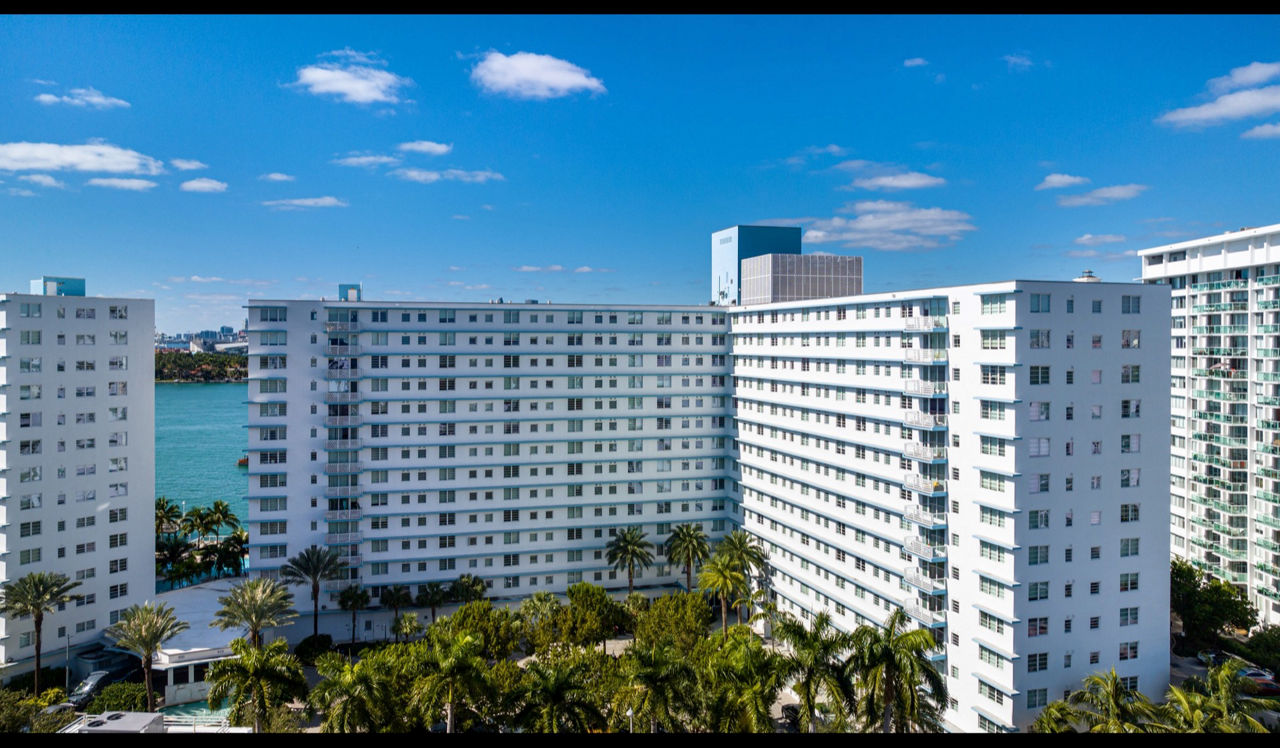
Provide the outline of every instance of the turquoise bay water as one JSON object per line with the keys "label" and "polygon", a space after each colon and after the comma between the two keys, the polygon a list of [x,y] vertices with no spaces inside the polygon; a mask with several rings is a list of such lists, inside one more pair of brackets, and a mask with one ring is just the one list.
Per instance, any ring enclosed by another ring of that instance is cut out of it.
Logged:
{"label": "turquoise bay water", "polygon": [[155,387],[156,463],[156,495],[166,497],[181,507],[209,506],[216,500],[225,500],[242,522],[247,518],[247,473],[236,465],[247,447],[247,383],[157,383]]}

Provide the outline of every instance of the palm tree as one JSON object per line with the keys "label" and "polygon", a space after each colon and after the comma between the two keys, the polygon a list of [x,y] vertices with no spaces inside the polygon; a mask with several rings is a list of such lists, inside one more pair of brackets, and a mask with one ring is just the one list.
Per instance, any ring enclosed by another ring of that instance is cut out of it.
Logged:
{"label": "palm tree", "polygon": [[339,593],[338,601],[339,607],[343,610],[350,611],[352,615],[351,630],[351,645],[354,649],[357,627],[357,611],[367,608],[370,603],[370,596],[368,591],[352,583]]}
{"label": "palm tree", "polygon": [[692,679],[693,673],[683,659],[668,645],[647,648],[629,648],[622,660],[623,687],[616,694],[614,708],[610,710],[616,721],[629,710],[642,721],[648,720],[651,733],[656,733],[660,727],[670,733],[681,729],[679,717],[683,692]]}
{"label": "palm tree", "polygon": [[721,603],[722,633],[727,636],[728,601],[747,585],[746,575],[738,569],[733,567],[725,557],[715,556],[706,564],[702,568],[699,578],[699,587],[704,590],[720,598]]}
{"label": "palm tree", "polygon": [[158,538],[156,542],[156,558],[158,571],[163,571],[167,579],[172,582],[176,581],[172,572],[193,549],[192,543],[174,534],[166,537]]}
{"label": "palm tree", "polygon": [[244,557],[246,555],[249,538],[247,531],[242,528],[236,528],[220,544],[218,553],[219,565],[230,572],[232,576],[240,576]]}
{"label": "palm tree", "polygon": [[[743,573],[748,581],[763,570],[765,562],[765,556],[764,551],[756,539],[744,530],[735,530],[722,538],[716,547],[715,552],[717,556],[725,558],[730,565]],[[735,601],[734,608],[737,614],[740,605]],[[741,621],[740,614],[737,621]]]}
{"label": "palm tree", "polygon": [[212,528],[217,542],[221,541],[220,531],[223,526],[228,527],[233,530],[240,529],[239,519],[232,511],[229,505],[224,500],[215,500],[207,511],[206,517]]}
{"label": "palm tree", "polygon": [[710,547],[708,539],[700,524],[688,523],[675,526],[666,543],[666,555],[670,561],[683,564],[686,575],[686,590],[693,591],[692,576],[694,566],[706,561],[710,555]]}
{"label": "palm tree", "polygon": [[1204,679],[1193,677],[1184,682],[1182,688],[1208,697],[1210,708],[1221,714],[1224,726],[1235,732],[1265,732],[1267,728],[1252,716],[1263,711],[1280,711],[1280,700],[1251,696],[1257,689],[1253,681],[1239,674],[1246,665],[1241,661],[1233,658],[1228,661],[1210,669]]}
{"label": "palm tree", "polygon": [[601,712],[591,703],[591,696],[584,684],[583,666],[579,663],[570,665],[561,660],[553,663],[534,661],[526,669],[522,691],[524,705],[514,720],[534,732],[547,733],[573,732],[584,733],[604,720]]}
{"label": "palm tree", "polygon": [[419,594],[415,597],[414,604],[419,607],[426,607],[431,609],[431,622],[435,624],[437,607],[448,602],[449,596],[448,591],[441,582],[429,582]]}
{"label": "palm tree", "polygon": [[946,681],[929,659],[929,653],[940,647],[929,630],[920,628],[906,631],[909,620],[901,609],[895,609],[886,620],[883,628],[870,624],[859,626],[852,634],[853,652],[847,662],[848,676],[856,676],[859,683],[859,711],[869,730],[879,718],[882,733],[906,732],[913,728],[937,732],[936,713],[947,702]]}
{"label": "palm tree", "polygon": [[317,673],[324,679],[309,693],[308,700],[312,708],[325,711],[321,731],[332,733],[375,732],[390,720],[385,710],[394,700],[388,681],[382,673],[377,672],[373,662],[366,660],[353,664],[335,653],[326,653],[316,660]]}
{"label": "palm tree", "polygon": [[418,620],[417,614],[413,612],[406,612],[395,618],[392,628],[398,639],[402,636],[406,642],[424,630],[424,627]]}
{"label": "palm tree", "polygon": [[446,733],[455,732],[457,709],[468,703],[473,703],[480,698],[484,689],[486,663],[480,655],[482,643],[479,638],[471,634],[461,634],[452,638],[437,642],[429,653],[428,674],[419,678],[412,687],[411,704],[423,714],[429,714],[436,705],[443,705],[445,713]]}
{"label": "palm tree", "polygon": [[1166,694],[1166,703],[1158,707],[1161,726],[1155,729],[1181,733],[1199,733],[1236,732],[1227,722],[1227,717],[1220,704],[1204,694],[1171,685]]}
{"label": "palm tree", "polygon": [[182,519],[182,512],[180,507],[165,497],[161,496],[155,499],[155,532],[158,537],[164,534],[175,534]]}
{"label": "palm tree", "polygon": [[185,537],[196,536],[196,544],[202,547],[205,537],[213,531],[213,526],[210,519],[208,510],[204,507],[196,506],[186,512],[180,522],[179,530]]}
{"label": "palm tree", "polygon": [[80,598],[79,594],[71,594],[71,590],[81,585],[79,581],[72,581],[64,574],[46,572],[33,572],[0,587],[0,611],[15,619],[30,615],[33,619],[35,654],[34,686],[36,695],[40,693],[40,679],[42,648],[42,629],[46,613],[51,613],[59,606]]}
{"label": "palm tree", "polygon": [[1095,673],[1084,678],[1082,689],[1072,692],[1064,702],[1053,702],[1046,706],[1032,727],[1036,732],[1073,732],[1076,726],[1082,726],[1086,731],[1096,733],[1141,733],[1160,729],[1160,710],[1142,693],[1125,687],[1123,681],[1112,668],[1108,673]]}
{"label": "palm tree", "polygon": [[117,622],[105,630],[104,635],[114,642],[116,647],[132,652],[141,658],[147,697],[147,712],[156,709],[152,678],[153,657],[163,643],[189,628],[189,624],[176,618],[173,608],[163,603],[149,603],[131,606],[122,613]]}
{"label": "palm tree", "polygon": [[251,645],[240,637],[231,642],[231,648],[236,657],[217,661],[211,664],[207,673],[209,683],[208,702],[211,709],[220,709],[225,699],[231,700],[231,718],[237,722],[243,721],[248,714],[252,715],[254,732],[261,732],[263,720],[267,717],[271,709],[295,697],[302,698],[306,696],[306,682],[299,659],[287,652],[287,643],[282,639],[275,640],[265,647],[260,648]]}
{"label": "palm tree", "polygon": [[614,569],[619,571],[626,569],[628,576],[628,595],[634,591],[634,574],[637,564],[643,569],[653,565],[653,555],[651,551],[653,544],[645,540],[646,534],[638,527],[630,527],[619,532],[606,546],[606,559]]}
{"label": "palm tree", "polygon": [[228,595],[218,598],[221,607],[210,624],[224,630],[231,628],[243,628],[247,630],[249,641],[255,649],[262,649],[261,633],[263,629],[282,626],[298,616],[292,608],[293,598],[288,589],[275,580],[268,578],[259,578],[246,581],[233,587]]}
{"label": "palm tree", "polygon": [[819,704],[847,702],[852,692],[851,681],[841,658],[854,644],[853,636],[834,627],[827,612],[815,615],[810,628],[789,615],[779,623],[776,638],[788,645],[790,651],[786,656],[785,677],[795,679],[792,689],[799,697],[808,733],[816,732],[816,720]]}
{"label": "palm tree", "polygon": [[[402,585],[397,585],[390,588],[383,588],[381,592],[380,601],[382,606],[391,608],[393,613],[393,622],[399,618],[399,611],[401,607],[406,607],[413,604],[413,597],[406,586]],[[396,634],[396,640],[398,643],[400,637]],[[393,635],[397,632],[393,628]]]}
{"label": "palm tree", "polygon": [[286,564],[280,568],[280,578],[285,582],[292,585],[310,585],[311,599],[313,603],[313,637],[318,635],[318,619],[320,586],[322,581],[339,579],[347,567],[336,549],[322,548],[313,545],[288,560]]}
{"label": "palm tree", "polygon": [[449,586],[449,597],[455,602],[464,603],[482,600],[487,593],[487,584],[480,578],[470,574],[463,574]]}

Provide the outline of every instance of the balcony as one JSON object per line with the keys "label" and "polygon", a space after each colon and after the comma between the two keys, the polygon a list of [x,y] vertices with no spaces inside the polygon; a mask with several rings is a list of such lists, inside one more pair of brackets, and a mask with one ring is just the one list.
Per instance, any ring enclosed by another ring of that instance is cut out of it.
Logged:
{"label": "balcony", "polygon": [[1217,378],[1220,379],[1247,379],[1249,373],[1245,370],[1224,369],[1202,368],[1193,368],[1192,373],[1196,376]]}
{"label": "balcony", "polygon": [[1274,529],[1280,529],[1280,517],[1276,517],[1268,514],[1256,514],[1253,518],[1256,522]]}
{"label": "balcony", "polygon": [[908,410],[903,415],[903,421],[908,424],[927,428],[942,427],[946,425],[946,414],[931,414],[913,410]]}
{"label": "balcony", "polygon": [[332,510],[326,511],[324,516],[326,521],[339,521],[358,520],[362,518],[363,514],[362,509],[347,509],[343,510]]}
{"label": "balcony", "polygon": [[361,378],[359,369],[345,368],[328,368],[325,372],[325,378],[328,380],[352,380]]}
{"label": "balcony", "polygon": [[347,344],[345,345],[326,345],[325,350],[326,355],[331,357],[348,356],[352,356],[359,355],[360,351],[360,346],[355,344]]}
{"label": "balcony", "polygon": [[324,400],[325,404],[341,404],[354,403],[361,399],[361,393],[357,392],[326,392]]}
{"label": "balcony", "polygon": [[349,332],[358,331],[359,327],[358,322],[341,322],[331,321],[325,323],[324,328],[325,332]]}
{"label": "balcony", "polygon": [[343,440],[327,440],[325,443],[325,449],[329,451],[334,451],[353,450],[361,448],[361,439],[345,439]]}
{"label": "balcony", "polygon": [[1248,282],[1245,278],[1228,280],[1199,283],[1194,283],[1190,285],[1191,291],[1209,291],[1231,289],[1244,289],[1248,287]]}
{"label": "balcony", "polygon": [[1261,325],[1256,325],[1253,331],[1257,334],[1275,334],[1280,333],[1280,324],[1263,324]]}
{"label": "balcony", "polygon": [[348,556],[343,556],[339,557],[339,561],[350,567],[360,566],[363,558],[359,555],[350,555]]}
{"label": "balcony", "polygon": [[904,612],[909,616],[915,619],[931,626],[945,622],[945,615],[942,610],[934,611],[926,609],[921,606],[913,604],[908,604],[903,606]]}
{"label": "balcony", "polygon": [[923,330],[946,329],[948,326],[948,319],[944,316],[929,316],[925,317],[912,317],[904,319],[904,328],[910,330]]}
{"label": "balcony", "polygon": [[1192,326],[1192,332],[1197,335],[1243,335],[1248,334],[1248,325],[1218,325],[1216,326]]}
{"label": "balcony", "polygon": [[1216,401],[1231,402],[1243,401],[1247,399],[1247,392],[1239,392],[1215,390],[1208,390],[1198,389],[1192,391],[1195,397],[1211,399]]}
{"label": "balcony", "polygon": [[1280,299],[1273,299],[1269,300],[1265,300],[1256,302],[1256,307],[1260,310],[1273,310],[1280,309]]}
{"label": "balcony", "polygon": [[1246,414],[1228,414],[1197,410],[1193,412],[1193,417],[1200,420],[1209,421],[1231,425],[1240,425],[1247,424],[1248,418]]}
{"label": "balcony", "polygon": [[945,481],[926,477],[916,473],[908,473],[904,478],[904,485],[914,490],[926,494],[935,495],[946,494],[946,489]]}
{"label": "balcony", "polygon": [[1235,347],[1226,348],[1218,347],[1192,347],[1191,351],[1194,356],[1211,356],[1231,358],[1242,358],[1248,356],[1248,347],[1239,348]]}
{"label": "balcony", "polygon": [[362,464],[358,461],[349,461],[345,462],[325,463],[323,472],[327,475],[359,473],[362,469]]}
{"label": "balcony", "polygon": [[944,460],[948,457],[946,447],[926,445],[919,442],[911,442],[904,442],[902,450],[905,455],[917,459],[926,461],[939,460]]}
{"label": "balcony", "polygon": [[924,362],[945,361],[947,357],[946,349],[920,348],[908,348],[902,349],[904,360],[916,362]]}
{"label": "balcony", "polygon": [[919,524],[931,529],[947,525],[947,518],[945,514],[928,512],[918,505],[914,505],[904,513],[904,517],[908,520]]}
{"label": "balcony", "polygon": [[1232,437],[1204,432],[1193,432],[1193,440],[1233,447],[1244,447],[1248,445],[1245,437]]}
{"label": "balcony", "polygon": [[324,419],[324,423],[326,427],[346,427],[359,426],[361,423],[361,415],[334,416],[329,416]]}
{"label": "balcony", "polygon": [[940,559],[946,557],[946,547],[929,545],[918,539],[911,539],[906,542],[905,546],[908,551],[919,558],[931,560],[932,559]]}
{"label": "balcony", "polygon": [[904,578],[907,583],[929,593],[944,591],[946,583],[945,578],[931,578],[917,571],[909,571],[904,574]]}
{"label": "balcony", "polygon": [[1280,349],[1274,348],[1256,348],[1254,355],[1267,358],[1275,358],[1280,357]]}
{"label": "balcony", "polygon": [[926,396],[939,395],[945,395],[947,391],[947,385],[942,382],[930,382],[912,379],[908,380],[904,383],[904,391],[908,393]]}
{"label": "balcony", "polygon": [[352,486],[330,486],[325,488],[325,498],[358,498],[362,493],[362,488],[357,484]]}
{"label": "balcony", "polygon": [[1194,314],[1239,311],[1248,311],[1248,302],[1221,302],[1211,304],[1195,305],[1191,308]]}
{"label": "balcony", "polygon": [[359,543],[363,540],[363,532],[352,532],[350,533],[333,533],[325,535],[325,543],[328,545],[347,545]]}

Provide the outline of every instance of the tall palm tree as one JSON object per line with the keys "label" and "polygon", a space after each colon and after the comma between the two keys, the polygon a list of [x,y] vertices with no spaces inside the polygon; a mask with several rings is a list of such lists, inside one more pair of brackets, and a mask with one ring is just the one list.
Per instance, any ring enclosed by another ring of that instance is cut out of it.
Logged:
{"label": "tall palm tree", "polygon": [[172,607],[165,604],[148,602],[141,605],[134,605],[124,611],[116,622],[104,631],[104,635],[118,647],[132,652],[141,658],[147,697],[147,712],[156,709],[152,678],[153,657],[163,643],[189,628],[189,623],[177,619]]}
{"label": "tall palm tree", "polygon": [[484,599],[487,593],[487,586],[483,579],[465,572],[449,586],[449,596],[452,601],[463,604]]}
{"label": "tall palm tree", "polygon": [[859,711],[869,730],[878,719],[882,733],[905,732],[913,728],[937,732],[935,720],[938,709],[947,703],[946,681],[929,659],[929,653],[939,648],[931,632],[920,628],[906,630],[909,620],[901,609],[895,609],[886,620],[883,628],[870,624],[859,626],[852,634],[853,652],[847,661],[848,675],[857,678],[859,685]]}
{"label": "tall palm tree", "polygon": [[410,641],[413,637],[423,632],[424,626],[419,622],[417,613],[411,612],[406,612],[395,618],[392,628],[398,639],[402,636],[406,642]]}
{"label": "tall palm tree", "polygon": [[[413,598],[407,586],[400,585],[382,589],[380,599],[381,605],[385,608],[390,607],[393,613],[392,618],[393,622],[399,618],[399,611],[401,607],[406,607],[413,604]],[[393,628],[393,633],[397,642],[399,641],[399,636]]]}
{"label": "tall palm tree", "polygon": [[247,630],[249,643],[256,649],[262,649],[262,629],[282,626],[298,616],[292,608],[293,597],[286,587],[271,578],[258,578],[245,581],[233,587],[228,595],[217,598],[221,606],[210,625],[219,629],[242,628]]}
{"label": "tall palm tree", "polygon": [[326,653],[316,660],[317,672],[323,680],[309,693],[308,700],[312,708],[325,712],[320,731],[331,733],[375,732],[392,720],[386,711],[394,701],[388,680],[383,673],[378,672],[372,661],[364,660],[353,664],[336,653]]}
{"label": "tall palm tree", "polygon": [[1091,733],[1141,733],[1161,729],[1161,711],[1142,693],[1125,687],[1113,668],[1107,673],[1093,673],[1084,679],[1082,688],[1071,693],[1065,701],[1053,702],[1046,706],[1032,727],[1036,732],[1069,732],[1080,726]]}
{"label": "tall palm tree", "polygon": [[207,519],[211,526],[217,542],[221,541],[220,531],[222,527],[227,527],[234,531],[240,527],[239,519],[232,511],[228,503],[222,500],[215,500],[207,511]]}
{"label": "tall palm tree", "polygon": [[727,636],[728,601],[748,585],[745,574],[730,563],[725,557],[716,556],[703,566],[699,576],[699,587],[719,598],[721,602],[722,634]]}
{"label": "tall palm tree", "polygon": [[155,532],[158,537],[164,534],[176,534],[183,515],[180,506],[162,496],[155,499]]}
{"label": "tall palm tree", "polygon": [[1209,698],[1211,707],[1222,714],[1224,725],[1237,732],[1263,732],[1267,729],[1253,715],[1263,711],[1280,711],[1280,700],[1269,698],[1260,698],[1253,695],[1257,689],[1253,681],[1239,674],[1246,665],[1241,661],[1233,658],[1228,661],[1210,669],[1204,679],[1194,676],[1183,683],[1183,689],[1200,693]]}
{"label": "tall palm tree", "polygon": [[157,538],[155,554],[158,567],[171,582],[175,582],[173,571],[193,549],[192,543],[174,534],[166,537]]}
{"label": "tall palm tree", "polygon": [[40,693],[40,678],[42,651],[42,629],[46,613],[52,613],[58,606],[79,599],[80,595],[70,593],[82,583],[78,581],[71,581],[65,574],[46,572],[33,572],[0,587],[0,611],[14,618],[29,616],[33,617],[35,654],[34,686],[36,695]]}
{"label": "tall palm tree", "polygon": [[822,703],[836,704],[849,701],[852,691],[852,684],[842,659],[844,655],[854,644],[853,636],[832,626],[830,615],[823,611],[815,616],[810,627],[789,616],[779,623],[776,638],[789,646],[784,672],[789,680],[794,678],[792,689],[800,699],[804,721],[810,734],[816,732],[818,705]]}
{"label": "tall palm tree", "polygon": [[318,635],[318,619],[320,586],[322,581],[335,580],[340,578],[347,567],[337,550],[330,548],[320,548],[313,545],[291,558],[280,569],[280,578],[285,582],[292,585],[310,585],[311,600],[313,604],[313,637]]}
{"label": "tall palm tree", "polygon": [[369,592],[353,583],[341,590],[338,599],[339,606],[342,610],[350,611],[352,616],[351,627],[351,645],[354,649],[357,629],[357,612],[368,607],[371,600]]}
{"label": "tall palm tree", "polygon": [[416,680],[411,690],[411,705],[421,713],[430,714],[438,704],[444,707],[447,734],[455,732],[457,710],[470,703],[474,703],[482,696],[485,684],[484,674],[486,669],[485,660],[481,657],[482,641],[472,634],[461,634],[435,643],[429,653],[428,673]]}
{"label": "tall palm tree", "polygon": [[230,572],[232,576],[240,576],[244,558],[247,552],[249,537],[247,531],[242,528],[237,528],[228,534],[219,545],[218,557],[220,566]]}
{"label": "tall palm tree", "polygon": [[693,678],[693,672],[678,653],[667,644],[645,648],[631,647],[621,661],[623,684],[616,694],[614,707],[610,710],[616,720],[629,711],[643,722],[648,720],[650,733],[656,733],[659,728],[669,732],[680,731],[682,726],[679,717],[682,710],[683,695]]}
{"label": "tall palm tree", "polygon": [[207,673],[209,683],[208,702],[212,710],[221,708],[223,701],[229,699],[231,703],[231,718],[236,721],[243,721],[247,716],[252,715],[254,732],[261,732],[263,721],[272,709],[295,697],[302,698],[306,696],[306,682],[300,661],[287,652],[287,643],[280,638],[261,648],[253,646],[240,637],[231,642],[231,648],[236,657],[217,661],[211,664]]}
{"label": "tall palm tree", "polygon": [[[722,538],[715,548],[715,554],[725,559],[730,565],[743,573],[748,582],[764,569],[765,553],[757,540],[744,530],[735,530]],[[739,611],[739,604],[735,601],[734,606],[736,615]],[[740,592],[746,594],[749,585]],[[739,623],[741,618],[739,613]]]}
{"label": "tall palm tree", "polygon": [[1227,721],[1227,714],[1216,701],[1204,694],[1170,685],[1166,694],[1166,703],[1158,706],[1160,726],[1154,730],[1181,733],[1203,733],[1236,732]]}
{"label": "tall palm tree", "polygon": [[653,544],[645,540],[646,534],[638,527],[629,527],[619,532],[606,546],[606,560],[618,571],[625,569],[628,575],[628,595],[634,591],[634,575],[636,567],[647,568],[653,564]]}
{"label": "tall palm tree", "polygon": [[213,526],[208,510],[200,506],[196,506],[187,511],[180,522],[180,532],[186,537],[195,536],[197,545],[202,546],[207,535],[213,532]]}
{"label": "tall palm tree", "polygon": [[666,542],[666,555],[669,560],[683,565],[686,573],[686,590],[693,591],[692,575],[694,566],[706,561],[710,555],[710,547],[707,535],[699,523],[687,523],[675,526],[671,535]]}
{"label": "tall palm tree", "polygon": [[516,714],[515,722],[536,733],[559,733],[564,732],[587,733],[592,726],[603,722],[603,715],[594,705],[584,683],[583,666],[579,663],[569,664],[562,660],[546,663],[534,660],[526,669],[522,691],[524,707]]}
{"label": "tall palm tree", "polygon": [[437,608],[449,601],[449,592],[441,582],[429,582],[419,594],[415,597],[414,604],[419,607],[428,607],[431,612],[431,622],[435,624]]}

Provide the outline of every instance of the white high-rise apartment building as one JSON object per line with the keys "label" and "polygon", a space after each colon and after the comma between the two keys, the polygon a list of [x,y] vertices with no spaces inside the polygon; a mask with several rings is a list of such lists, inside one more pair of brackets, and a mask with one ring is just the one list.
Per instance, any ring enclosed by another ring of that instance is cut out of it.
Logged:
{"label": "white high-rise apartment building", "polygon": [[841,629],[883,621],[899,607],[946,648],[934,658],[950,687],[946,724],[959,731],[1026,729],[1047,702],[1061,698],[1090,673],[1114,667],[1127,683],[1154,698],[1162,697],[1169,678],[1167,482],[1164,318],[1170,302],[1167,289],[1135,284],[1012,281],[730,309],[742,523],[766,545],[778,607],[804,619],[826,610]]}
{"label": "white high-rise apartment building", "polygon": [[1141,250],[1142,280],[1172,289],[1171,411],[1172,415],[1172,553],[1223,580],[1244,589],[1263,623],[1280,624],[1280,223]]}
{"label": "white high-rise apartment building", "polygon": [[[126,608],[154,597],[154,402],[153,367],[154,301],[84,296],[84,279],[48,277],[32,282],[30,294],[0,294],[0,581],[12,582],[31,572],[56,572],[83,583],[74,592],[84,597],[44,618],[43,633],[45,664],[59,664],[69,636],[72,650],[99,640],[102,632]],[[0,617],[0,657],[6,678],[33,668],[34,636],[32,621]]]}
{"label": "white high-rise apartment building", "polygon": [[[604,548],[619,528],[639,525],[658,548],[656,565],[636,577],[639,590],[684,583],[683,569],[667,564],[659,551],[673,525],[698,521],[713,540],[728,531],[735,515],[729,485],[729,372],[726,310],[720,307],[362,301],[359,286],[341,286],[339,301],[249,301],[249,518],[252,570],[270,576],[291,557],[312,544],[341,550],[354,580],[374,593],[398,584],[416,593],[430,581],[449,583],[465,572],[484,578],[495,598],[524,596],[536,590],[562,591],[579,580],[625,590],[628,576],[609,567]],[[343,580],[325,586],[323,623],[340,635],[349,619],[333,602]]]}

